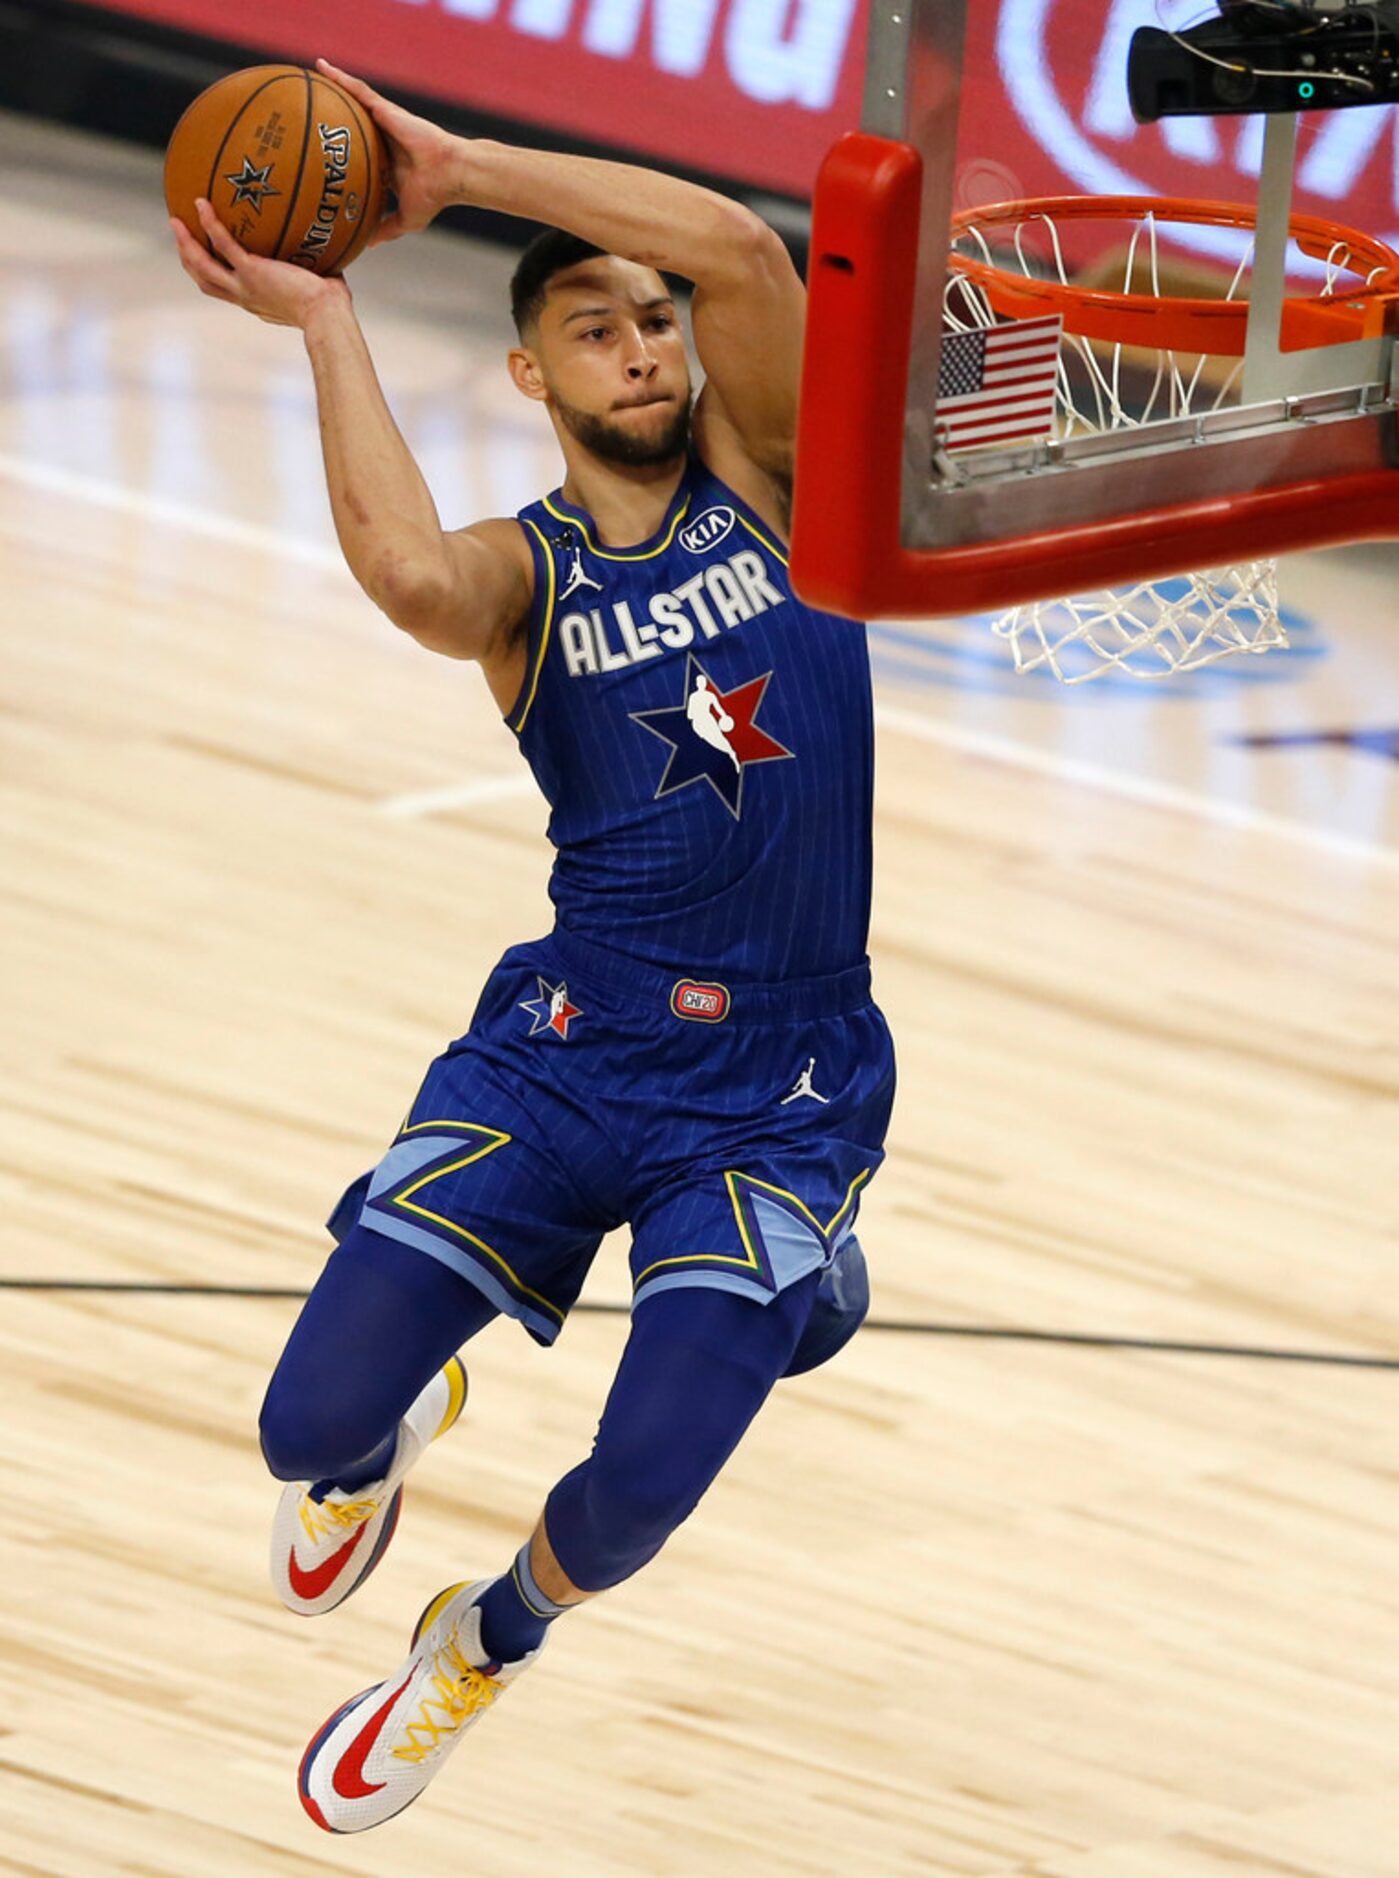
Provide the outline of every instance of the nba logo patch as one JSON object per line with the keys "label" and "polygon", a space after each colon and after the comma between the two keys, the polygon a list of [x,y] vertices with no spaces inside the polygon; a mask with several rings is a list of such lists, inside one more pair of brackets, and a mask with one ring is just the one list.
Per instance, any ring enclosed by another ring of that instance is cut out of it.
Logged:
{"label": "nba logo patch", "polygon": [[570,1025],[585,1013],[569,1000],[566,983],[551,987],[542,976],[536,975],[538,995],[535,999],[522,1001],[518,1007],[531,1016],[530,1037],[548,1032],[566,1043],[569,1039]]}
{"label": "nba logo patch", "polygon": [[631,720],[670,747],[666,766],[655,793],[658,800],[693,784],[707,783],[737,822],[741,817],[744,780],[749,767],[792,758],[795,754],[755,722],[773,676],[771,670],[724,693],[692,652],[687,656],[684,702],[677,706],[629,713]]}
{"label": "nba logo patch", "polygon": [[729,1013],[731,1002],[729,990],[721,984],[682,980],[673,987],[670,1003],[673,1014],[683,1019],[708,1023],[721,1023]]}

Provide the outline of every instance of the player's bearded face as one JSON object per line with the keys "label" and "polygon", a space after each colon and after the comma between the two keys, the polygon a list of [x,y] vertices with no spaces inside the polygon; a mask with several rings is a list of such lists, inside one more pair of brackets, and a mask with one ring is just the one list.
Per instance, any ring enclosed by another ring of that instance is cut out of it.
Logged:
{"label": "player's bearded face", "polygon": [[579,444],[602,460],[628,466],[660,465],[675,460],[687,451],[691,432],[692,396],[686,392],[643,407],[598,413],[585,410],[566,402],[555,389],[552,401],[562,423]]}

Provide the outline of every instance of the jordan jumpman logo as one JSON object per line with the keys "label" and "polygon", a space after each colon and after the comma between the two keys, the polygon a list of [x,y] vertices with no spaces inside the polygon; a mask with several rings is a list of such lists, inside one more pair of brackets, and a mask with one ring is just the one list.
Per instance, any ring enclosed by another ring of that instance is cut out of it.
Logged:
{"label": "jordan jumpman logo", "polygon": [[573,565],[569,572],[568,581],[559,594],[559,602],[565,601],[585,586],[600,593],[604,590],[602,584],[588,576],[583,567],[581,549],[575,546],[573,550]]}
{"label": "jordan jumpman logo", "polygon": [[808,1061],[807,1067],[800,1075],[791,1092],[780,1101],[779,1106],[784,1106],[800,1098],[807,1097],[823,1104],[828,1104],[830,1099],[818,1093],[813,1086],[812,1081],[816,1058],[812,1057]]}

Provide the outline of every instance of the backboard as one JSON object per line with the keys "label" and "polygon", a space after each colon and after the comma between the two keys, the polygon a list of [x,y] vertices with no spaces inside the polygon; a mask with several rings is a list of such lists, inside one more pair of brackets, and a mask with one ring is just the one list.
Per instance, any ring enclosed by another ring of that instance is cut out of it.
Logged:
{"label": "backboard", "polygon": [[[810,266],[811,303],[798,456],[792,567],[799,591],[815,604],[863,617],[951,615],[1261,557],[1298,547],[1399,534],[1394,358],[1399,260],[1382,238],[1395,233],[1393,112],[1380,108],[1278,116],[1178,117],[1139,127],[1128,103],[1127,54],[1133,30],[1201,17],[1202,0],[871,0],[863,128],[831,150],[817,186]],[[967,329],[986,383],[988,337],[1037,318],[1049,322],[1054,415],[1036,432],[957,430],[967,391],[956,333]],[[1082,199],[1119,197],[1111,213]]]}

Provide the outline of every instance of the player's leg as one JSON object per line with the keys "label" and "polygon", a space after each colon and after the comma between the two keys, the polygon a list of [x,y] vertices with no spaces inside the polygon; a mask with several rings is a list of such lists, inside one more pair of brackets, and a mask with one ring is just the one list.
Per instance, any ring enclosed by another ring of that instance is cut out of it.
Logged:
{"label": "player's leg", "polygon": [[647,1563],[700,1502],[792,1359],[816,1294],[817,1274],[811,1273],[767,1303],[721,1290],[685,1288],[657,1293],[640,1305],[589,1456],[553,1489],[536,1532],[501,1578],[450,1587],[429,1605],[415,1629],[409,1658],[392,1677],[364,1692],[331,1717],[312,1742],[302,1762],[298,1789],[308,1814],[327,1830],[350,1833],[384,1822],[419,1796],[464,1731],[539,1654],[550,1624],[573,1604],[625,1580]]}
{"label": "player's leg", "polygon": [[284,1604],[300,1614],[318,1614],[342,1603],[380,1561],[396,1527],[404,1477],[427,1445],[454,1423],[464,1403],[467,1377],[456,1351],[498,1313],[495,1306],[461,1274],[440,1261],[360,1226],[353,1226],[331,1256],[299,1317],[267,1391],[259,1425],[263,1452],[273,1476],[290,1483],[281,1496],[273,1528],[272,1577]]}
{"label": "player's leg", "polygon": [[[556,1486],[545,1504],[542,1545],[537,1538],[483,1598],[483,1639],[492,1655],[508,1660],[538,1646],[557,1607],[621,1583],[640,1569],[691,1514],[732,1453],[791,1359],[810,1315],[817,1279],[814,1273],[765,1304],[724,1290],[685,1288],[657,1293],[640,1306],[603,1413],[591,1455]],[[537,1602],[530,1590],[531,1577],[545,1599]]]}
{"label": "player's leg", "polygon": [[791,1378],[821,1367],[845,1347],[866,1320],[870,1304],[870,1284],[867,1264],[859,1242],[852,1232],[836,1249],[830,1265],[821,1273],[811,1312],[784,1375]]}

